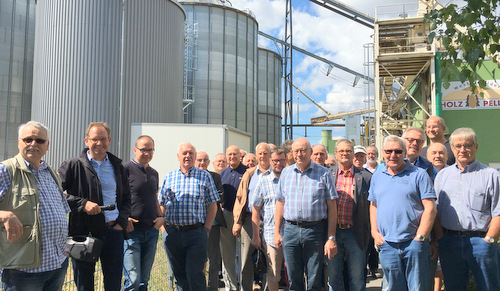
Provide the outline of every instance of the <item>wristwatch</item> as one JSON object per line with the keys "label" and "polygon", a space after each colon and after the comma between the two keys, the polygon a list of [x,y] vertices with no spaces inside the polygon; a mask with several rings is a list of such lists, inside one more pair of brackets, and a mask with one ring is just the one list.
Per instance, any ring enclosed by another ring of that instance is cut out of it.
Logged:
{"label": "wristwatch", "polygon": [[329,235],[328,240],[330,240],[334,242],[336,242],[336,240],[335,236],[330,236]]}
{"label": "wristwatch", "polygon": [[491,244],[495,243],[495,239],[491,237],[487,236],[485,236],[485,239]]}
{"label": "wristwatch", "polygon": [[425,237],[419,234],[416,234],[417,239],[422,242],[423,242],[427,239]]}

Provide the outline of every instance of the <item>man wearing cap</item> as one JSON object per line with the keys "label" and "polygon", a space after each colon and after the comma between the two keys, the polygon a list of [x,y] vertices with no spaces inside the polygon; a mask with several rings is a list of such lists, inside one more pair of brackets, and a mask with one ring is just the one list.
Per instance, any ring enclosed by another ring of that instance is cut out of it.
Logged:
{"label": "man wearing cap", "polygon": [[353,165],[358,168],[363,170],[363,166],[366,162],[366,157],[367,153],[365,148],[363,146],[357,145],[355,147],[354,145],[354,150]]}

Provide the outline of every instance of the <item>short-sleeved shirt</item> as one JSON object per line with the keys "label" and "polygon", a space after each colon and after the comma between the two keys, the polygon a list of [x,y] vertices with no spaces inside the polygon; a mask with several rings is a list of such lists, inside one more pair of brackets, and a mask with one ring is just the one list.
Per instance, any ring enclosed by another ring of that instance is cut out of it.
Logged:
{"label": "short-sleeved shirt", "polygon": [[167,224],[180,225],[191,225],[205,222],[207,205],[211,203],[219,200],[219,196],[211,175],[206,171],[193,167],[185,174],[179,169],[172,171],[166,175],[158,197],[160,205],[165,206],[165,219]]}
{"label": "short-sleeved shirt", "polygon": [[[18,270],[29,273],[39,273],[54,270],[60,268],[62,263],[67,259],[64,250],[68,234],[68,224],[67,213],[71,212],[66,200],[61,193],[56,182],[50,172],[48,165],[43,160],[38,169],[26,161],[26,164],[34,175],[36,179],[39,192],[40,205],[39,209],[41,234],[41,263],[40,267],[34,268],[23,268]],[[8,194],[11,184],[11,179],[8,171],[5,165],[0,164],[0,202]]]}
{"label": "short-sleeved shirt", "polygon": [[151,229],[154,225],[154,220],[158,217],[157,204],[157,195],[159,184],[158,172],[150,166],[146,168],[136,162],[136,161],[132,160],[124,164],[124,169],[128,179],[131,196],[131,212],[130,217],[140,221],[134,224],[134,228],[143,229]]}
{"label": "short-sleeved shirt", "polygon": [[387,170],[387,166],[376,171],[371,178],[368,200],[377,203],[377,223],[378,229],[386,241],[393,242],[401,242],[413,239],[419,226],[422,214],[424,210],[422,199],[436,199],[432,181],[426,171],[406,161],[406,166],[399,172],[393,176]]}
{"label": "short-sleeved shirt", "polygon": [[444,228],[452,230],[483,231],[487,231],[492,218],[500,215],[500,174],[495,170],[481,163],[476,160],[465,167],[463,171],[455,164],[441,170],[436,177],[435,184],[435,188],[438,199],[436,203],[441,224]]}
{"label": "short-sleeved shirt", "polygon": [[223,186],[224,194],[222,204],[223,208],[229,211],[233,211],[233,209],[236,197],[237,191],[243,175],[248,168],[240,163],[240,165],[234,169],[230,167],[226,168],[221,171],[221,181]]}
{"label": "short-sleeved shirt", "polygon": [[261,215],[263,218],[263,240],[274,247],[273,239],[274,235],[274,224],[275,220],[276,204],[278,200],[279,180],[273,172],[267,172],[263,173],[259,180],[255,191],[253,205],[261,208]]}
{"label": "short-sleeved shirt", "polygon": [[332,200],[338,198],[337,193],[331,172],[326,168],[311,161],[308,167],[302,173],[296,164],[287,167],[282,171],[279,182],[279,199],[284,201],[284,220],[304,222],[308,221],[310,222],[322,220],[327,218],[327,200]]}

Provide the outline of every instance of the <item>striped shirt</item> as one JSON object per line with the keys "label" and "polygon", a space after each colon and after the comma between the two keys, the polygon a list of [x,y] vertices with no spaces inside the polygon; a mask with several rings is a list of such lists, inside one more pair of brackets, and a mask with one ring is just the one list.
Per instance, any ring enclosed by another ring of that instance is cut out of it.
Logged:
{"label": "striped shirt", "polygon": [[310,222],[322,220],[327,218],[327,201],[338,198],[337,192],[334,186],[332,175],[328,169],[311,161],[307,169],[302,172],[299,170],[296,164],[287,167],[282,171],[279,182],[279,199],[284,200],[284,219],[294,221],[308,221]]}
{"label": "striped shirt", "polygon": [[354,196],[355,182],[353,173],[354,171],[353,166],[348,170],[344,171],[339,168],[338,170],[336,184],[336,189],[339,196],[339,199],[337,204],[338,216],[337,220],[338,224],[346,224],[353,225],[352,212],[353,212]]}
{"label": "striped shirt", "polygon": [[[68,233],[68,222],[67,215],[70,211],[67,201],[60,192],[56,182],[50,172],[48,165],[43,160],[38,169],[26,161],[26,164],[36,178],[40,201],[39,212],[41,235],[41,263],[40,267],[32,268],[21,268],[18,270],[29,273],[39,273],[58,269],[67,258],[64,251]],[[0,202],[8,194],[11,185],[11,181],[9,173],[5,165],[0,164]]]}
{"label": "striped shirt", "polygon": [[274,173],[269,171],[262,174],[257,185],[255,190],[254,197],[253,205],[261,208],[261,215],[263,218],[263,240],[274,247],[275,247],[273,242],[275,217],[276,203],[278,200],[279,180]]}
{"label": "striped shirt", "polygon": [[158,199],[160,205],[165,206],[165,219],[167,224],[180,225],[191,225],[205,222],[207,205],[220,199],[216,188],[211,176],[207,171],[201,170],[193,166],[185,175],[179,168],[167,174],[162,185]]}

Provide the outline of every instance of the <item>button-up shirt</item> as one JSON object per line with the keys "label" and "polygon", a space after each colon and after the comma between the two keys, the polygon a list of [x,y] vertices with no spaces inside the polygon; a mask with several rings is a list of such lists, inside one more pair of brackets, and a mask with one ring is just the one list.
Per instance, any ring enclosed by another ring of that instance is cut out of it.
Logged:
{"label": "button-up shirt", "polygon": [[351,168],[345,171],[344,171],[339,168],[338,171],[336,183],[336,188],[339,198],[337,205],[338,213],[338,224],[348,224],[353,225],[353,221],[352,216],[353,210],[354,198],[355,182],[353,173],[354,169],[352,165]]}
{"label": "button-up shirt", "polygon": [[[89,152],[87,150],[87,157],[91,164],[99,179],[101,185],[103,200],[103,205],[107,206],[112,204],[116,206],[116,189],[117,189],[115,176],[114,169],[111,163],[107,154],[103,161],[98,161],[94,159],[90,156]],[[108,222],[116,220],[119,215],[118,207],[114,207],[116,208],[113,210],[104,211],[105,221]]]}
{"label": "button-up shirt", "polygon": [[205,222],[207,205],[220,199],[214,183],[210,175],[207,171],[193,167],[185,174],[179,169],[173,171],[167,174],[160,191],[159,200],[159,204],[165,206],[165,219],[168,224],[179,225],[191,225]]}
{"label": "button-up shirt", "polygon": [[436,193],[438,197],[437,203],[437,207],[441,225],[445,228],[453,230],[480,231],[487,231],[492,217],[500,216],[500,174],[495,170],[481,163],[476,160],[465,167],[463,171],[456,164],[442,169],[436,177],[435,184]]}
{"label": "button-up shirt", "polygon": [[[25,160],[27,166],[35,176],[39,193],[40,204],[39,208],[41,236],[41,263],[40,267],[32,268],[23,268],[18,270],[29,273],[37,273],[51,271],[60,268],[62,264],[67,258],[64,251],[68,233],[68,222],[67,215],[70,211],[67,201],[60,192],[56,182],[50,172],[48,165],[43,160],[38,169]],[[8,171],[5,165],[0,164],[0,202],[8,194],[11,184],[11,179]]]}
{"label": "button-up shirt", "polygon": [[259,181],[255,190],[254,201],[254,206],[261,207],[261,215],[263,218],[263,240],[274,247],[275,246],[273,242],[275,217],[276,203],[278,200],[279,180],[273,172],[266,172],[260,177]]}
{"label": "button-up shirt", "polygon": [[310,165],[302,173],[296,164],[286,167],[282,172],[279,182],[279,199],[284,200],[284,219],[287,220],[304,222],[307,221],[311,222],[321,220],[327,218],[327,200],[332,200],[338,198],[338,196],[333,182],[333,178],[329,170],[311,161]]}
{"label": "button-up shirt", "polygon": [[257,165],[257,168],[250,180],[248,188],[247,211],[251,213],[253,208],[254,202],[254,193],[259,181],[263,174],[267,175],[271,172],[271,168],[270,167],[265,171],[263,173]]}
{"label": "button-up shirt", "polygon": [[221,180],[224,190],[224,194],[222,203],[222,207],[227,210],[232,212],[234,205],[238,188],[242,177],[245,171],[249,168],[240,163],[240,165],[234,169],[230,168],[231,167],[226,168],[221,171]]}

